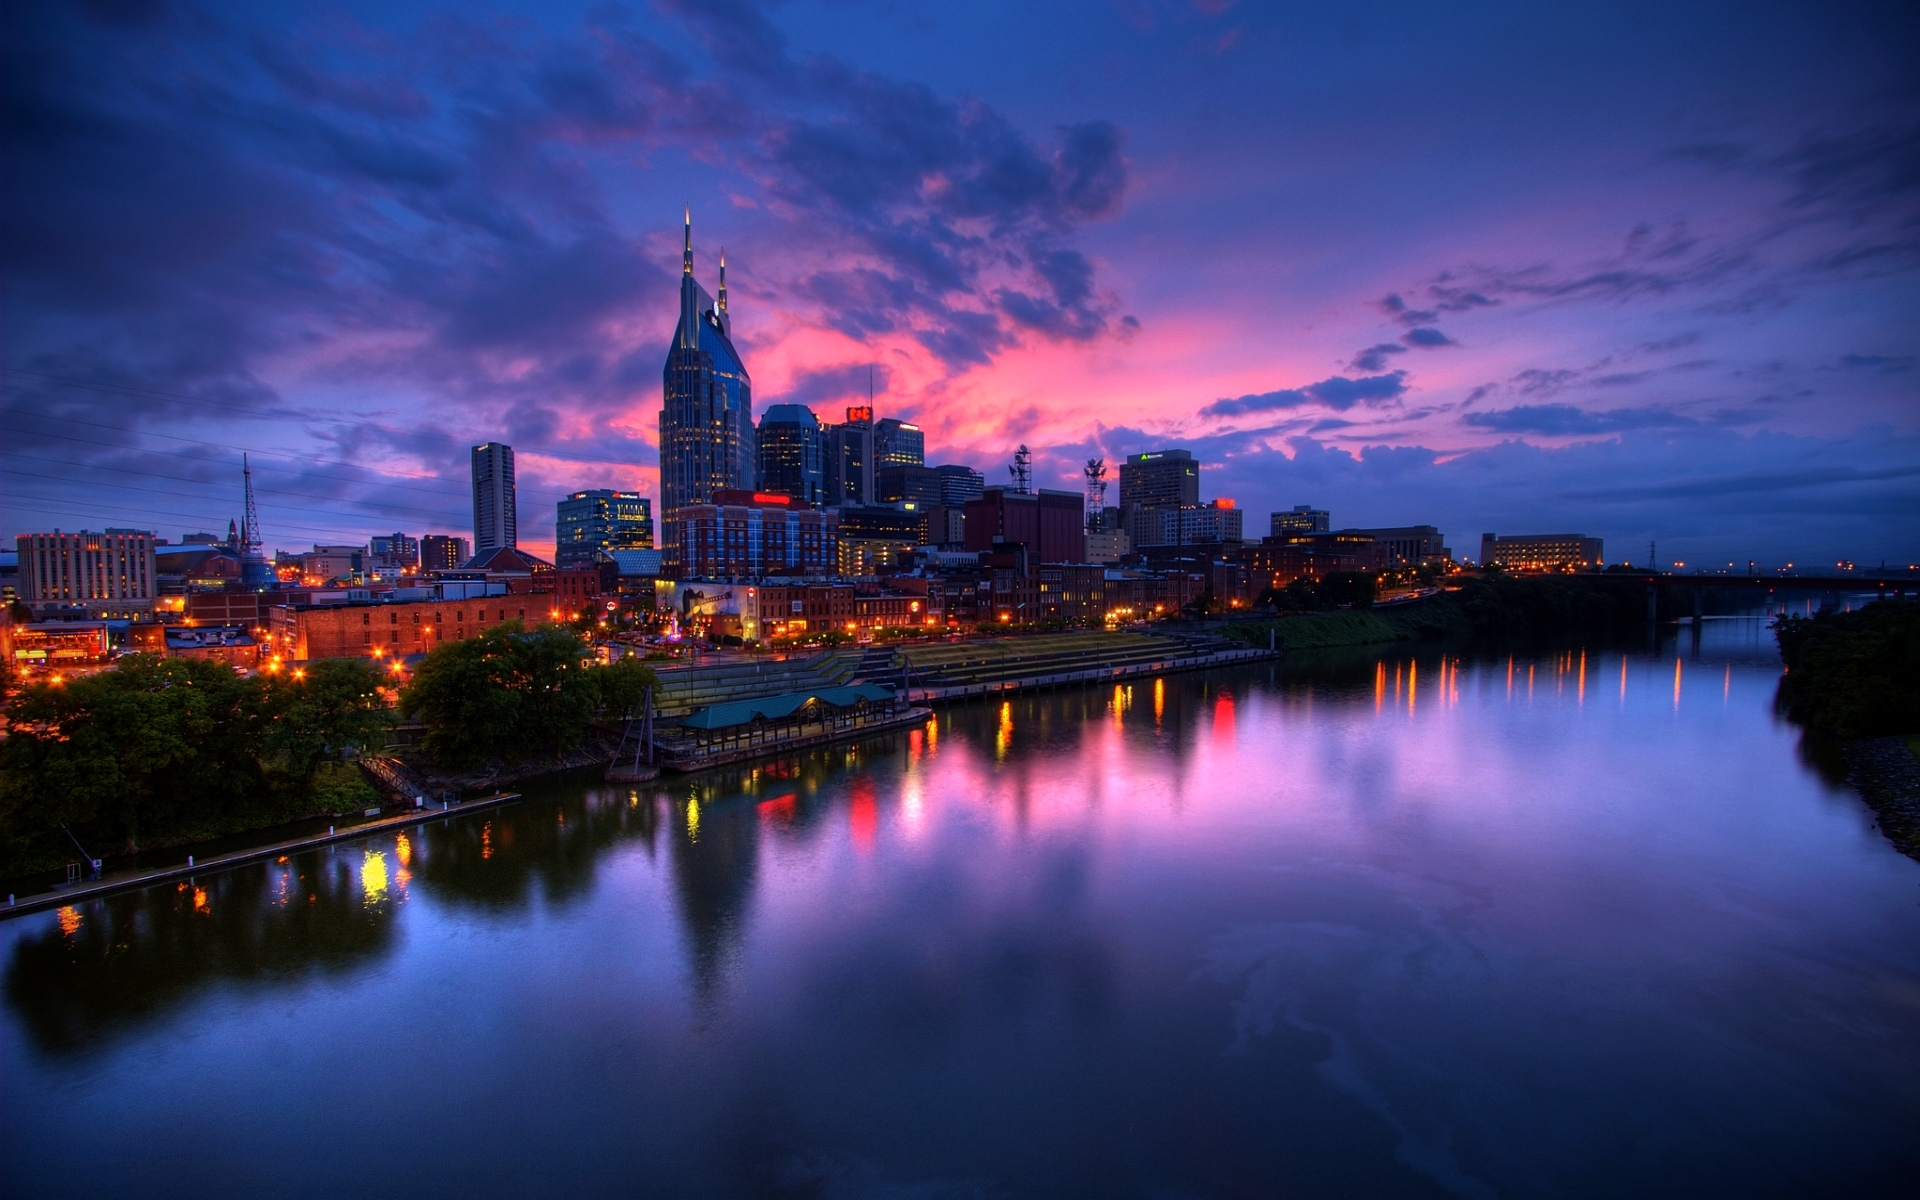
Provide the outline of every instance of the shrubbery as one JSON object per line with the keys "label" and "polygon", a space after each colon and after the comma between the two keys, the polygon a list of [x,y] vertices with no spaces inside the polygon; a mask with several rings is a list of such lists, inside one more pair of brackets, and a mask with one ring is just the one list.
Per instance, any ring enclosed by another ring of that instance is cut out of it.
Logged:
{"label": "shrubbery", "polygon": [[1852,613],[1824,612],[1811,618],[1784,616],[1775,623],[1776,638],[1788,670],[1779,695],[1789,716],[1808,727],[1846,739],[1920,732],[1920,608],[1901,600],[1880,600]]}

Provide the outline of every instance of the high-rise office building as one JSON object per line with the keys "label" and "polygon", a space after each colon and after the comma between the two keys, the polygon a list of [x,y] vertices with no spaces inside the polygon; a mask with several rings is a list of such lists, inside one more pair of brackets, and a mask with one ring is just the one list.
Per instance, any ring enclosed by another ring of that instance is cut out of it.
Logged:
{"label": "high-rise office building", "polygon": [[467,539],[443,535],[425,535],[420,540],[420,569],[424,573],[456,570],[471,557]]}
{"label": "high-rise office building", "polygon": [[756,472],[750,379],[732,342],[723,253],[720,259],[717,300],[709,296],[694,277],[690,211],[686,227],[680,295],[680,316],[663,375],[663,406],[659,417],[662,547],[671,556],[679,542],[672,528],[678,508],[709,502],[715,490],[753,490]]}
{"label": "high-rise office building", "polygon": [[1123,460],[1120,470],[1120,506],[1123,510],[1133,508],[1191,508],[1199,505],[1199,465],[1185,449],[1130,454]]}
{"label": "high-rise office building", "polygon": [[867,405],[847,408],[845,423],[826,426],[827,468],[827,505],[834,506],[850,504],[871,505],[875,498],[874,458],[875,432],[872,408]]}
{"label": "high-rise office building", "polygon": [[883,466],[876,473],[875,498],[880,503],[907,502],[920,509],[938,506],[943,503],[943,478],[936,470],[927,467],[906,465]]}
{"label": "high-rise office building", "polygon": [[918,426],[893,418],[884,418],[874,423],[874,462],[877,470],[892,467],[925,465],[925,445],[924,432]]}
{"label": "high-rise office building", "polygon": [[589,565],[600,560],[601,555],[616,550],[652,548],[653,542],[653,523],[650,499],[637,493],[604,489],[591,489],[573,493],[557,502],[556,523],[556,566],[561,568]]}
{"label": "high-rise office building", "polygon": [[978,471],[966,465],[950,464],[932,468],[941,477],[941,505],[958,508],[982,495],[985,487],[984,476]]}
{"label": "high-rise office building", "polygon": [[1270,513],[1270,535],[1277,538],[1297,533],[1324,533],[1330,531],[1330,513],[1326,510],[1317,510],[1308,505],[1299,505],[1288,511]]}
{"label": "high-rise office building", "polygon": [[368,567],[381,575],[410,573],[418,569],[420,562],[420,545],[417,539],[399,532],[386,535],[376,535],[370,539]]}
{"label": "high-rise office building", "polygon": [[827,501],[826,434],[813,411],[797,403],[770,405],[761,418],[756,435],[758,491],[786,495],[810,507],[822,507]]}
{"label": "high-rise office building", "polygon": [[513,451],[508,445],[490,442],[472,449],[473,514],[476,552],[517,546],[517,515]]}

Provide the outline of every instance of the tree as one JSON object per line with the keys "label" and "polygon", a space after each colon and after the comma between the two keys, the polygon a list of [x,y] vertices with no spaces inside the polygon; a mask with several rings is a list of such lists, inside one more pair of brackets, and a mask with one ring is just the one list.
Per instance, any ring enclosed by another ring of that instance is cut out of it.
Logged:
{"label": "tree", "polygon": [[61,683],[37,683],[23,690],[9,706],[10,736],[0,744],[0,828],[9,860],[31,859],[64,841],[61,824],[98,842],[135,848],[151,836],[222,832],[236,818],[273,817],[277,806],[259,759],[264,722],[261,686],[220,663],[135,655],[112,670]]}
{"label": "tree", "polygon": [[468,639],[443,644],[430,652],[401,696],[401,710],[428,726],[423,746],[440,765],[456,769],[475,767],[496,755],[510,762],[561,752],[581,743],[599,699],[598,682],[583,662],[585,647],[577,634],[557,627],[527,632],[516,622],[507,622]]}
{"label": "tree", "polygon": [[392,719],[379,694],[381,678],[371,665],[360,659],[317,660],[306,667],[301,678],[275,678],[267,684],[267,709],[270,715],[266,749],[277,755],[299,790],[309,788],[322,761],[341,758],[379,746]]}
{"label": "tree", "polygon": [[657,687],[659,681],[654,671],[631,656],[622,658],[607,666],[593,669],[588,673],[597,690],[598,708],[604,719],[620,719],[637,710],[643,701],[646,687]]}

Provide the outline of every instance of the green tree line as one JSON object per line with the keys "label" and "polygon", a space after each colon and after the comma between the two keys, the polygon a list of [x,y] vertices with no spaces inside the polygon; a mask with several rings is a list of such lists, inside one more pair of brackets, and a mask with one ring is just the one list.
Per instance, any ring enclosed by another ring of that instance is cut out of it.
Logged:
{"label": "green tree line", "polygon": [[358,659],[310,663],[297,678],[286,675],[241,676],[222,663],[134,654],[112,669],[61,683],[35,682],[8,703],[9,736],[0,745],[0,870],[10,873],[52,867],[78,856],[69,834],[96,856],[218,836],[318,813],[346,811],[373,802],[378,796],[346,758],[382,741],[391,717],[378,694],[379,676]]}
{"label": "green tree line", "polygon": [[657,682],[652,670],[630,657],[606,667],[589,662],[585,644],[575,631],[554,626],[526,632],[517,622],[507,622],[470,638],[438,646],[428,654],[400,696],[400,712],[425,724],[424,749],[437,765],[452,769],[467,769],[495,760],[510,764],[562,754],[582,744],[596,715],[615,721],[639,709],[645,688]]}
{"label": "green tree line", "polygon": [[[380,799],[351,758],[384,745],[395,716],[380,694],[383,677],[361,659],[321,660],[290,674],[241,676],[222,663],[135,654],[112,669],[61,683],[32,683],[8,702],[9,736],[0,743],[0,875],[52,868],[78,857],[74,837],[95,856],[207,839],[321,814],[357,811]],[[432,650],[401,694],[400,712],[425,724],[425,750],[437,766],[461,770],[494,761],[512,764],[560,755],[582,744],[595,717],[614,721],[637,710],[655,674],[634,659],[596,666],[579,634],[559,627],[528,631],[513,622]]]}

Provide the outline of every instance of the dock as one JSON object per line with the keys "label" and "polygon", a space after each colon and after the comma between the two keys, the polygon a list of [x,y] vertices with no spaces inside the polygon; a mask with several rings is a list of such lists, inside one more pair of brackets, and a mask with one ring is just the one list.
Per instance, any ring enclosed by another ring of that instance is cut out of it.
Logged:
{"label": "dock", "polygon": [[170,880],[217,872],[243,864],[273,858],[512,803],[522,798],[521,792],[505,792],[439,808],[421,808],[322,834],[312,835],[219,855],[198,861],[113,876],[18,899],[0,909],[0,920],[61,907],[124,891],[134,890]]}

